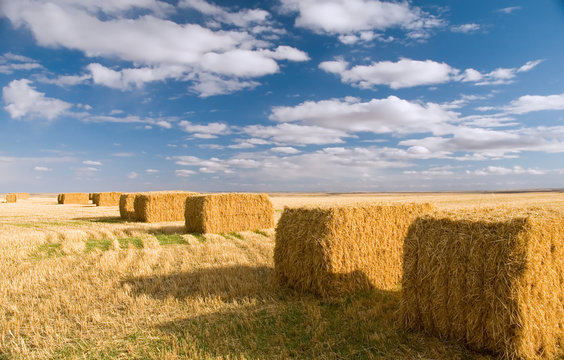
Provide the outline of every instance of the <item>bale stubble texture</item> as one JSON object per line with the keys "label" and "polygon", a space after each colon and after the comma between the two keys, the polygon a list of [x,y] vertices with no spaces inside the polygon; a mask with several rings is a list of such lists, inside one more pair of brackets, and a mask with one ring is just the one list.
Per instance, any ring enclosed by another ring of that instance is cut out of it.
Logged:
{"label": "bale stubble texture", "polygon": [[89,204],[88,193],[61,193],[63,194],[59,194],[58,201],[59,204]]}
{"label": "bale stubble texture", "polygon": [[212,194],[188,197],[186,200],[185,219],[186,228],[188,232],[203,233],[225,233],[239,231],[243,231],[265,229],[274,227],[274,207],[268,195],[262,194],[229,193],[227,194]]}
{"label": "bale stubble texture", "polygon": [[496,353],[507,359],[550,359],[563,356],[564,328],[564,216],[558,213],[539,209],[483,209],[475,212],[465,211],[436,213],[417,220],[411,227],[406,239],[401,316],[404,326],[409,329],[421,331],[443,338],[459,341],[476,350],[484,350]]}
{"label": "bale stubble texture", "polygon": [[29,193],[15,193],[17,197],[18,200],[26,200],[30,198],[30,197]]}
{"label": "bale stubble texture", "polygon": [[13,203],[17,202],[18,198],[17,194],[13,193],[8,193],[10,194],[6,194],[6,202],[9,203]]}
{"label": "bale stubble texture", "polygon": [[119,192],[103,192],[101,193],[94,193],[90,194],[91,196],[92,203],[98,206],[119,206],[120,204],[120,196],[123,194]]}
{"label": "bale stubble texture", "polygon": [[165,192],[157,192],[137,194],[134,198],[134,208],[135,220],[143,222],[156,222],[183,221],[185,218],[185,211],[186,199],[190,196],[196,195],[199,193],[184,191],[169,191]]}
{"label": "bale stubble texture", "polygon": [[436,208],[430,204],[374,204],[370,205],[322,207],[323,208],[285,208],[276,228],[276,240],[274,252],[275,274],[277,281],[282,285],[291,287],[299,291],[310,292],[323,296],[337,296],[375,288],[383,290],[398,290],[401,281],[404,239],[411,224],[417,217]]}

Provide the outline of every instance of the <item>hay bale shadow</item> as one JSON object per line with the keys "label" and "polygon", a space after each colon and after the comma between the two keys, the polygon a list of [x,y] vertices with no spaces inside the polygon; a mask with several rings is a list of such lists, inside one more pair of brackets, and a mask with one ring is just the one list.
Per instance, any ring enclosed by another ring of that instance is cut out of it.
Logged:
{"label": "hay bale shadow", "polygon": [[164,299],[170,296],[179,299],[202,297],[219,297],[224,301],[231,301],[246,298],[265,298],[272,294],[272,287],[271,276],[273,269],[265,266],[228,266],[230,267],[211,268],[201,269],[190,272],[163,275],[136,277],[126,279],[121,282],[122,286],[130,286],[134,295],[146,294],[157,299]]}

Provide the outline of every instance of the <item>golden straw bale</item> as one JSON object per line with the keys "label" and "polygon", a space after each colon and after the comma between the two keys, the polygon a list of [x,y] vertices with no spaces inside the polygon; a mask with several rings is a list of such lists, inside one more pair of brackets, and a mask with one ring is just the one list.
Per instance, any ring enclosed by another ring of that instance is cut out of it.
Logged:
{"label": "golden straw bale", "polygon": [[58,204],[62,204],[62,194],[58,194],[57,198],[57,202]]}
{"label": "golden straw bale", "polygon": [[185,223],[188,232],[207,233],[217,233],[252,230],[265,229],[274,227],[274,207],[268,195],[262,194],[228,193],[224,194],[212,194],[187,197],[186,202]]}
{"label": "golden straw bale", "polygon": [[410,225],[419,216],[435,209],[432,204],[399,204],[360,204],[356,206],[337,206],[317,208],[285,208],[276,228],[274,256],[276,278],[280,284],[292,287],[297,290],[311,292],[324,296],[336,296],[373,288],[388,290],[398,289],[402,276],[403,242]]}
{"label": "golden straw bale", "polygon": [[135,196],[140,193],[124,193],[120,195],[119,203],[120,215],[122,219],[129,220],[136,220],[135,215],[134,203]]}
{"label": "golden straw bale", "polygon": [[29,193],[15,193],[17,197],[18,200],[25,200],[29,199],[30,196]]}
{"label": "golden straw bale", "polygon": [[60,196],[59,201],[60,204],[89,204],[88,195],[88,193],[63,193],[58,196]]}
{"label": "golden straw bale", "polygon": [[167,191],[165,192],[155,192],[136,194],[134,201],[134,208],[136,221],[147,222],[183,221],[185,214],[185,206],[187,197],[198,194],[194,192],[182,191]]}
{"label": "golden straw bale", "polygon": [[496,208],[437,212],[419,219],[413,223],[406,238],[401,313],[402,322],[407,328],[462,342],[476,350],[485,350],[499,354],[508,359],[549,359],[564,355],[562,347],[564,340],[564,215],[555,211],[539,209],[514,209]]}
{"label": "golden straw bale", "polygon": [[13,193],[9,193],[11,194],[6,194],[6,202],[10,203],[14,203],[17,202],[18,199],[17,194]]}
{"label": "golden straw bale", "polygon": [[93,203],[94,204],[98,206],[119,206],[120,202],[120,197],[122,193],[120,192],[104,192],[100,193],[91,193],[92,197],[91,199]]}

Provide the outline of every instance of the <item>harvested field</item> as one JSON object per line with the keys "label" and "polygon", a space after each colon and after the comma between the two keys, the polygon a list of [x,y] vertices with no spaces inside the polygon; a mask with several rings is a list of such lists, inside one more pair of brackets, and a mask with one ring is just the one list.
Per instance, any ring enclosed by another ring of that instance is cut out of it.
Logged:
{"label": "harvested field", "polygon": [[223,233],[237,231],[244,231],[274,228],[274,208],[267,194],[253,194],[233,193],[231,194],[212,194],[197,196],[189,196],[186,201],[185,218],[186,227],[188,232],[207,233]]}
{"label": "harvested field", "polygon": [[403,261],[403,243],[409,227],[416,218],[433,210],[435,206],[425,204],[416,204],[341,206],[310,208],[285,208],[276,228],[276,244],[274,252],[275,274],[279,283],[297,290],[315,293],[324,296],[336,296],[375,288],[381,290],[397,290],[401,281]]}
{"label": "harvested field", "polygon": [[134,202],[135,220],[143,222],[160,222],[181,221],[185,219],[185,212],[186,200],[189,196],[198,194],[194,192],[180,191],[170,191],[166,192],[152,192],[139,194],[135,196]]}
{"label": "harvested field", "polygon": [[92,193],[91,199],[93,203],[94,204],[98,206],[119,206],[120,204],[120,197],[122,193],[118,192],[103,192],[101,193]]}
{"label": "harvested field", "polygon": [[410,329],[423,331],[440,337],[462,341],[472,348],[494,352],[510,359],[553,359],[559,354],[564,357],[564,348],[560,348],[564,341],[564,215],[560,212],[537,208],[533,209],[499,207],[471,211],[441,212],[417,220],[411,227],[405,245],[405,269],[403,281],[402,319],[405,326]]}
{"label": "harvested field", "polygon": [[88,204],[91,202],[88,198],[88,193],[62,193],[58,199],[58,203],[61,204]]}
{"label": "harvested field", "polygon": [[[54,193],[13,204],[0,203],[0,358],[13,359],[282,359],[399,359],[494,360],[494,356],[476,352],[454,342],[441,340],[418,332],[405,331],[399,325],[400,290],[374,290],[339,298],[323,299],[274,284],[274,230],[246,231],[221,234],[186,234],[184,221],[165,223],[136,223],[120,219],[118,208],[75,205],[55,206],[57,197]],[[531,194],[421,194],[421,200],[411,193],[409,201],[434,202],[440,209],[462,207],[478,203],[534,204],[564,209],[564,193],[538,193]],[[403,194],[394,199],[391,194],[335,195],[272,194],[277,217],[286,205],[293,206],[298,201],[311,206],[363,201],[407,201]]]}

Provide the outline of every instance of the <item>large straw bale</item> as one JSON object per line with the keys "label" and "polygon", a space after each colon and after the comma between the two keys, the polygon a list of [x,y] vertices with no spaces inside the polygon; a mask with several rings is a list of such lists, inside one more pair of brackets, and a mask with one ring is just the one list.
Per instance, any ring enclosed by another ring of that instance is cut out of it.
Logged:
{"label": "large straw bale", "polygon": [[14,203],[17,202],[18,199],[17,194],[13,193],[8,193],[10,194],[6,194],[6,202],[10,203]]}
{"label": "large straw bale", "polygon": [[274,227],[274,207],[268,195],[262,194],[229,193],[225,194],[212,194],[187,197],[186,202],[185,223],[188,232],[207,233],[217,233],[252,230],[265,229]]}
{"label": "large straw bale", "polygon": [[122,193],[120,192],[104,192],[100,193],[91,193],[92,197],[91,199],[93,203],[94,204],[98,206],[119,206],[120,202],[120,197]]}
{"label": "large straw bale", "polygon": [[285,208],[276,228],[276,240],[274,252],[275,276],[280,284],[289,286],[301,291],[311,292],[324,296],[336,296],[373,288],[388,290],[398,289],[402,276],[403,241],[412,222],[419,216],[434,209],[432,204],[360,204],[356,206],[339,206],[316,208]]}
{"label": "large straw bale", "polygon": [[497,353],[508,359],[548,359],[563,356],[564,330],[564,216],[560,213],[539,209],[529,209],[489,208],[470,211],[440,212],[420,218],[412,225],[406,238],[401,313],[402,322],[407,328],[462,342],[474,349]]}
{"label": "large straw bale", "polygon": [[88,193],[61,193],[59,199],[58,199],[60,204],[89,204],[88,195]]}
{"label": "large straw bale", "polygon": [[135,196],[140,193],[124,193],[120,195],[119,205],[120,213],[121,218],[127,220],[135,220],[135,213],[134,204]]}
{"label": "large straw bale", "polygon": [[29,193],[15,193],[17,197],[18,200],[25,200],[29,199],[30,196]]}
{"label": "large straw bale", "polygon": [[143,222],[155,222],[178,221],[184,221],[186,200],[189,196],[198,194],[194,192],[182,191],[168,191],[164,192],[155,192],[136,194],[134,201],[135,220]]}

